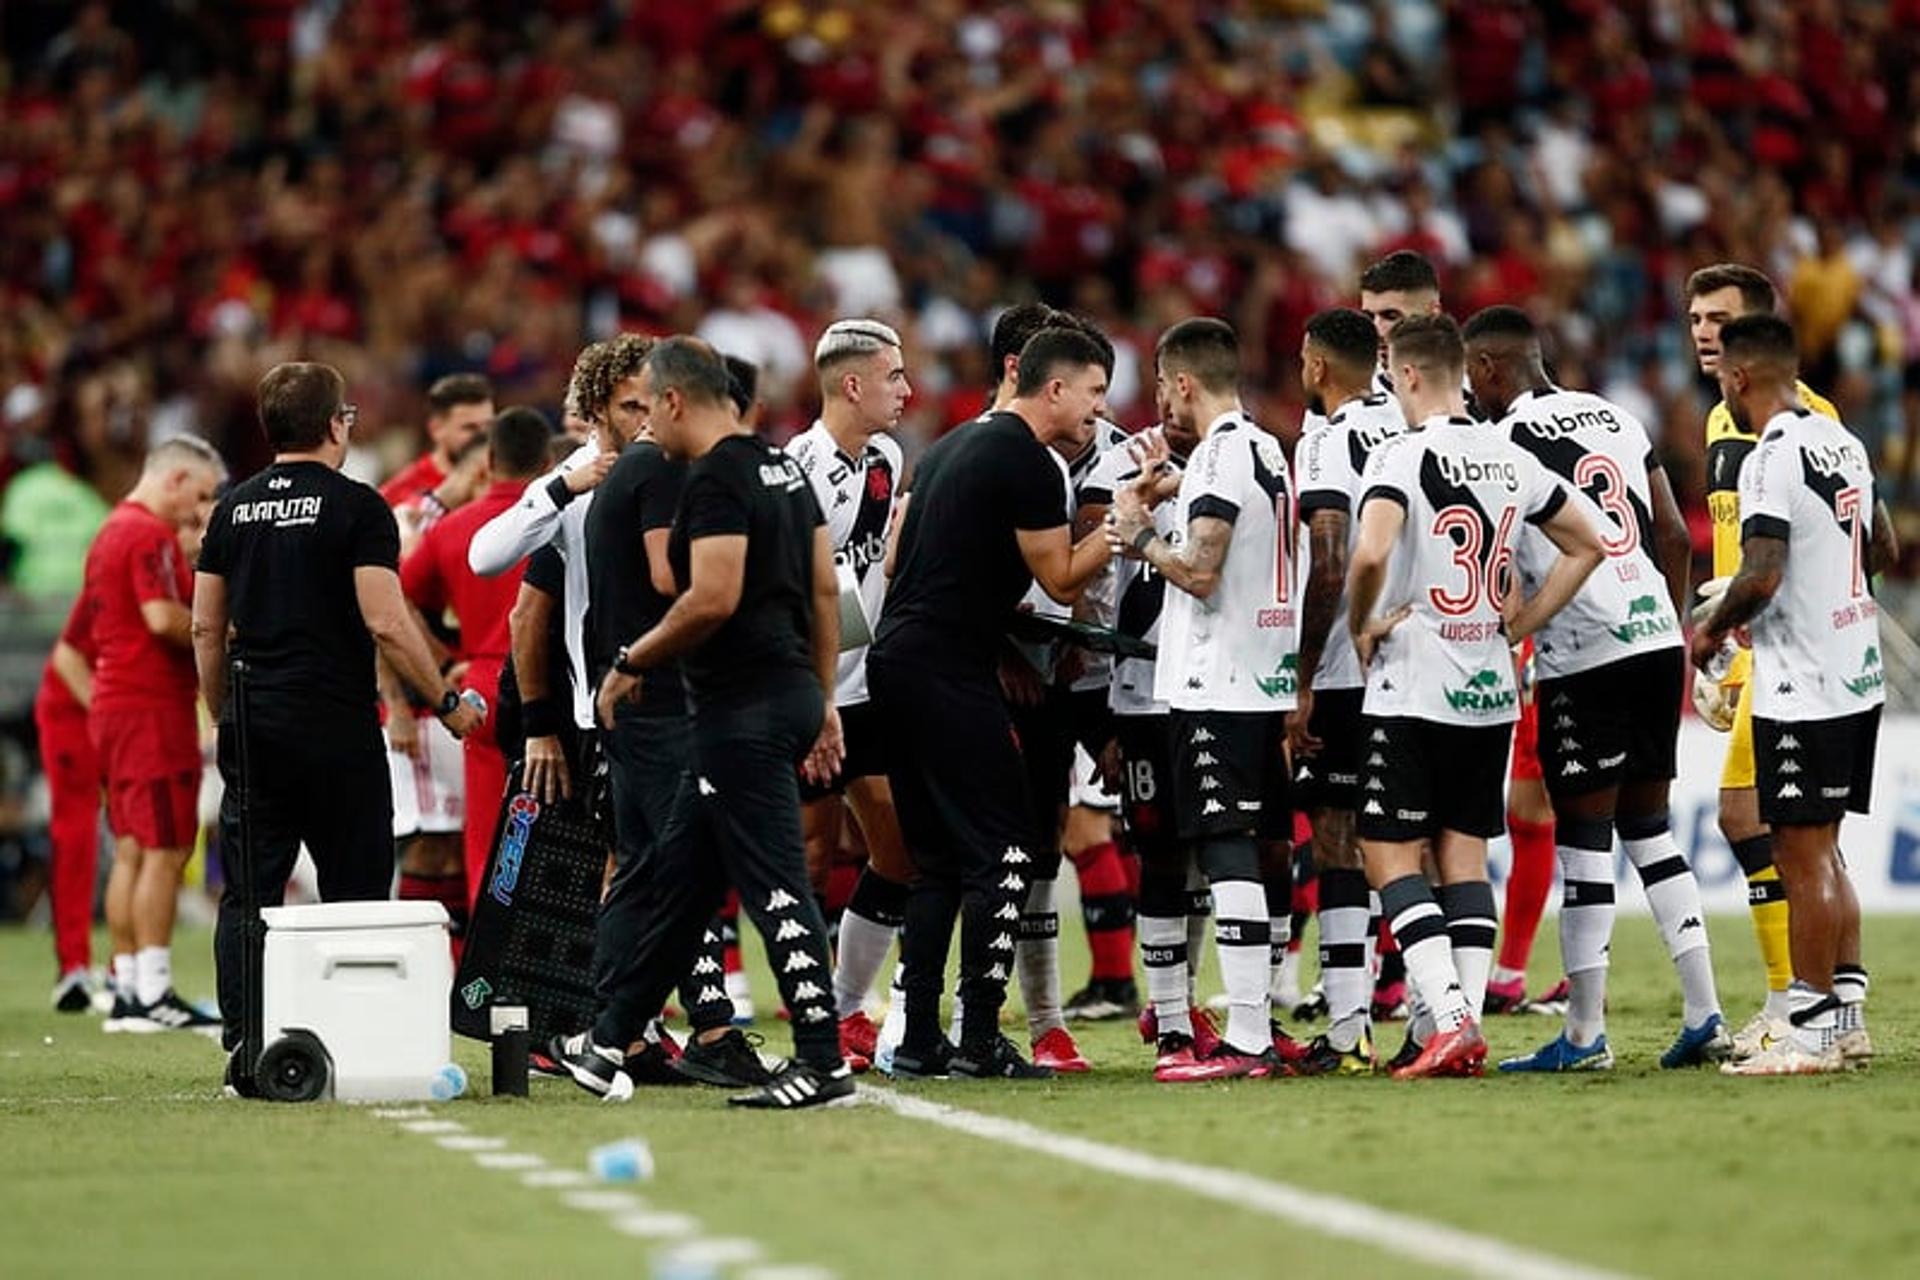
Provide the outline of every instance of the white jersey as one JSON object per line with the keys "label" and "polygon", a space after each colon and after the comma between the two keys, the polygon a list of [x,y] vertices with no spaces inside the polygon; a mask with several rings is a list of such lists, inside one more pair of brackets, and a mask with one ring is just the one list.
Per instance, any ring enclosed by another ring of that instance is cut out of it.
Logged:
{"label": "white jersey", "polygon": [[[1336,510],[1349,516],[1348,550],[1350,554],[1358,538],[1358,508],[1368,459],[1383,443],[1405,430],[1404,415],[1392,395],[1377,391],[1341,404],[1330,416],[1309,415],[1314,424],[1305,430],[1296,449],[1299,521],[1305,525],[1317,511]],[[1362,688],[1365,683],[1346,622],[1348,597],[1343,586],[1334,625],[1329,632],[1313,684],[1316,691]],[[1302,604],[1312,568],[1310,548],[1299,557],[1298,587]]]}
{"label": "white jersey", "polygon": [[[1113,495],[1116,457],[1122,465],[1128,461],[1125,446],[1130,437],[1125,430],[1105,419],[1099,419],[1091,446],[1067,466],[1073,491],[1073,512],[1090,505],[1111,506]],[[1117,580],[1114,566],[1110,561],[1085,585],[1075,612],[1084,621],[1108,628],[1114,624],[1117,595]],[[1111,654],[1088,652],[1083,655],[1082,670],[1070,686],[1076,692],[1108,689],[1114,661]]]}
{"label": "white jersey", "polygon": [[1179,528],[1190,531],[1192,520],[1208,516],[1232,523],[1231,538],[1216,591],[1204,601],[1178,589],[1168,589],[1164,602],[1160,654],[1156,669],[1155,696],[1176,710],[1259,712],[1292,710],[1296,699],[1295,609],[1291,557],[1295,527],[1289,471],[1279,442],[1237,409],[1211,423],[1182,478],[1174,517]]}
{"label": "white jersey", "polygon": [[[886,590],[885,563],[887,540],[898,498],[903,455],[897,442],[884,432],[870,436],[856,458],[843,452],[823,423],[818,422],[788,443],[786,450],[808,480],[825,517],[840,585],[843,631],[849,618],[861,619],[869,639],[877,628]],[[843,708],[868,701],[865,662],[868,644],[843,649],[838,662],[835,703]]]}
{"label": "white jersey", "polygon": [[[1143,560],[1117,556],[1112,562],[1116,600],[1113,626],[1118,633],[1156,645],[1160,644],[1163,611],[1167,588],[1165,578]],[[1156,661],[1150,658],[1125,657],[1113,660],[1108,705],[1115,715],[1136,716],[1168,713],[1168,703],[1155,697]],[[1109,494],[1137,480],[1139,470],[1124,443],[1102,457],[1094,472],[1096,478],[1111,475]],[[1177,551],[1184,541],[1184,527],[1177,522],[1177,501],[1165,501],[1151,513],[1159,536]]]}
{"label": "white jersey", "polygon": [[1863,445],[1844,425],[1813,411],[1799,408],[1772,417],[1742,471],[1738,488],[1743,538],[1757,535],[1782,539],[1790,545],[1778,594],[1752,622],[1754,715],[1777,721],[1823,720],[1847,716],[1882,705],[1885,695],[1879,647],[1878,608],[1871,592],[1868,561],[1875,501],[1872,475]]}
{"label": "white jersey", "polygon": [[[1563,610],[1542,627],[1535,637],[1536,673],[1542,680],[1572,675],[1644,653],[1680,647],[1685,640],[1652,546],[1653,525],[1650,472],[1659,466],[1643,424],[1623,409],[1594,394],[1550,388],[1520,395],[1499,425],[1513,442],[1566,484],[1576,505],[1591,521],[1608,557]],[[1539,589],[1559,551],[1538,528],[1525,529],[1516,561],[1528,593]]]}
{"label": "white jersey", "polygon": [[1569,499],[1566,487],[1493,426],[1439,415],[1388,441],[1372,455],[1363,484],[1362,513],[1375,502],[1397,502],[1406,519],[1391,552],[1377,616],[1410,606],[1411,613],[1383,639],[1367,675],[1365,713],[1469,726],[1511,723],[1518,718],[1519,701],[1514,664],[1503,627],[1500,595],[1525,522],[1548,520]]}

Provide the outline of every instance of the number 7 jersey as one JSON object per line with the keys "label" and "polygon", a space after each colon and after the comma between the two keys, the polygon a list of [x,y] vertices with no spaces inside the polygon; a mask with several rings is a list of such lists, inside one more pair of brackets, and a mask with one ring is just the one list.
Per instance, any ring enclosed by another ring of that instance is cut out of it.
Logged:
{"label": "number 7 jersey", "polygon": [[1368,672],[1364,711],[1371,716],[1402,717],[1467,726],[1509,723],[1518,718],[1519,701],[1514,666],[1500,610],[1524,522],[1543,523],[1569,499],[1565,486],[1493,427],[1462,418],[1435,417],[1381,445],[1370,460],[1362,489],[1361,520],[1372,503],[1389,501],[1401,505],[1406,519],[1391,551],[1385,585],[1375,611],[1382,617],[1408,605],[1410,613],[1383,641]]}
{"label": "number 7 jersey", "polygon": [[1294,517],[1288,465],[1278,440],[1237,410],[1214,421],[1195,450],[1181,479],[1173,523],[1192,544],[1191,521],[1205,517],[1221,519],[1233,526],[1217,589],[1204,601],[1170,584],[1166,585],[1154,695],[1174,709],[1243,712],[1288,711],[1296,706],[1296,631],[1292,560]]}
{"label": "number 7 jersey", "polygon": [[1755,716],[1782,721],[1824,720],[1848,716],[1883,704],[1884,692],[1876,604],[1871,591],[1868,558],[1874,507],[1873,480],[1863,445],[1842,425],[1830,417],[1801,408],[1772,417],[1741,473],[1739,492],[1743,539],[1758,535],[1787,541],[1788,550],[1782,583],[1776,595],[1751,624],[1754,657],[1753,706]]}

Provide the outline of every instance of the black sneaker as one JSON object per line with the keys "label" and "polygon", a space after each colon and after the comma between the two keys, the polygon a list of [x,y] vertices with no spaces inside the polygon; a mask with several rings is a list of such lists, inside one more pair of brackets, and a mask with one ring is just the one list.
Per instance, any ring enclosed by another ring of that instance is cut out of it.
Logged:
{"label": "black sneaker", "polygon": [[1418,1059],[1424,1047],[1410,1031],[1401,1047],[1396,1053],[1384,1066],[1382,1070],[1391,1073],[1411,1064]]}
{"label": "black sneaker", "polygon": [[1094,979],[1066,1001],[1062,1008],[1062,1016],[1069,1021],[1099,1022],[1135,1018],[1139,1011],[1139,998],[1136,984],[1131,980]]}
{"label": "black sneaker", "polygon": [[529,1072],[544,1076],[558,1078],[571,1078],[565,1062],[568,1057],[584,1048],[586,1032],[579,1032],[572,1035],[553,1035],[542,1045],[531,1048],[528,1055]]}
{"label": "black sneaker", "polygon": [[73,1014],[85,1012],[92,1007],[93,993],[90,974],[84,969],[73,969],[63,975],[54,989],[52,996],[52,1004],[55,1010],[62,1013]]}
{"label": "black sneaker", "polygon": [[987,1046],[971,1050],[964,1045],[952,1058],[950,1068],[952,1076],[967,1078],[1033,1080],[1051,1078],[1054,1074],[1052,1068],[1035,1064],[1023,1057],[1013,1043],[1003,1034],[998,1034]]}
{"label": "black sneaker", "polygon": [[137,1033],[149,1033],[178,1030],[219,1037],[222,1025],[219,1018],[210,1016],[184,1001],[175,991],[169,989],[159,1000],[137,1009],[121,1022],[119,1030]]}
{"label": "black sneaker", "polygon": [[711,1043],[701,1043],[696,1036],[685,1044],[679,1058],[673,1062],[672,1069],[691,1080],[726,1088],[754,1088],[770,1084],[774,1077],[755,1050],[761,1037],[750,1037],[736,1028],[731,1028]]}
{"label": "black sneaker", "polygon": [[115,991],[111,1010],[102,1024],[102,1031],[109,1033],[118,1033],[134,1030],[127,1024],[140,1019],[141,1009],[132,999]]}
{"label": "black sneaker", "polygon": [[751,1109],[792,1110],[815,1107],[853,1106],[857,1100],[852,1072],[843,1062],[830,1071],[796,1061],[789,1063],[765,1085],[751,1092],[730,1097],[728,1105]]}
{"label": "black sneaker", "polygon": [[659,1040],[645,1040],[638,1051],[629,1050],[623,1068],[636,1085],[691,1087],[695,1080],[675,1068],[679,1056]]}
{"label": "black sneaker", "polygon": [[886,1074],[895,1079],[908,1080],[949,1078],[955,1051],[950,1042],[941,1037],[926,1049],[913,1048],[904,1043],[895,1049]]}
{"label": "black sneaker", "polygon": [[584,1090],[606,1101],[625,1102],[631,1099],[634,1089],[633,1080],[623,1069],[623,1056],[619,1050],[594,1044],[588,1034],[579,1033],[579,1050],[565,1054],[562,1063],[571,1079]]}
{"label": "black sneaker", "polygon": [[1289,1010],[1291,1020],[1297,1022],[1314,1021],[1327,1016],[1330,1007],[1323,991],[1315,988]]}

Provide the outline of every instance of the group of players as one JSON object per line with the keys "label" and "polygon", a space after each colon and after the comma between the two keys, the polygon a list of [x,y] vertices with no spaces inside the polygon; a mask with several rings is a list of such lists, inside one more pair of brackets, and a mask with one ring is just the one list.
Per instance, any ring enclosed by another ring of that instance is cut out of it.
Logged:
{"label": "group of players", "polygon": [[[1158,1080],[1371,1072],[1379,951],[1398,951],[1407,979],[1409,1037],[1385,1067],[1401,1077],[1479,1073],[1497,920],[1485,843],[1504,831],[1514,723],[1530,700],[1563,884],[1564,1032],[1502,1070],[1562,1072],[1611,1066],[1604,1019],[1616,834],[1641,878],[1684,994],[1684,1026],[1660,1062],[1764,1075],[1834,1070],[1869,1059],[1857,917],[1836,847],[1841,813],[1866,808],[1881,686],[1870,579],[1891,542],[1859,444],[1794,376],[1793,339],[1761,274],[1731,265],[1698,272],[1687,287],[1695,350],[1727,398],[1708,425],[1717,572],[1694,626],[1695,703],[1732,738],[1722,823],[1750,878],[1771,996],[1737,1037],[1721,1017],[1697,885],[1668,825],[1691,590],[1688,534],[1644,427],[1617,404],[1554,386],[1527,314],[1495,306],[1456,326],[1424,258],[1396,252],[1362,274],[1360,307],[1315,315],[1299,352],[1311,409],[1293,458],[1240,405],[1237,337],[1217,319],[1175,324],[1156,348],[1158,427],[1129,437],[1104,418],[1112,346],[1078,317],[1030,303],[1004,311],[993,332],[994,404],[927,450],[908,484],[893,429],[912,393],[898,334],[876,320],[840,320],[818,342],[821,419],[781,452],[749,458],[753,370],[687,343],[624,335],[586,349],[575,368],[564,427],[575,447],[549,470],[552,430],[533,410],[495,412],[484,380],[449,378],[432,390],[431,452],[382,491],[401,513],[401,583],[436,645],[443,672],[500,704],[460,742],[382,668],[403,896],[438,897],[459,920],[478,891],[512,759],[529,793],[553,801],[609,776],[613,858],[594,965],[603,1016],[536,1055],[536,1065],[606,1097],[689,1080],[754,1089],[754,1105],[789,1107],[843,1100],[850,1070],[1023,1078],[1086,1070],[1065,1015],[1124,1011],[1133,998],[1125,937],[1137,926]],[[771,1070],[734,1025],[729,922],[707,915],[722,869],[763,934],[794,1027],[799,1063]],[[134,738],[98,728],[114,658],[115,569],[105,537],[48,679],[70,689],[93,669],[95,738],[125,757]],[[1295,903],[1295,815],[1310,831],[1327,1031],[1303,1044],[1280,1028]],[[157,450],[121,524],[204,521],[218,465],[185,444]],[[132,867],[180,842],[148,773],[106,761],[111,820]],[[1064,848],[1076,863],[1097,982],[1062,1001],[1055,890]],[[196,1020],[130,928],[122,1015],[170,1026]],[[1210,915],[1227,1002],[1224,1027],[1193,1003],[1192,972]],[[1118,834],[1077,804],[1076,745],[1123,796]],[[131,576],[146,644],[186,646],[155,621],[171,594]],[[999,1005],[1019,976],[1031,1053],[1001,1033]],[[902,952],[884,1027],[865,1011],[896,936]],[[951,1037],[937,1017],[956,922],[961,956]],[[848,856],[860,861],[827,949],[827,892]],[[656,1020],[676,983],[694,1032],[682,1046]],[[823,713],[781,679],[812,664],[829,702]],[[799,491],[818,528],[794,529]],[[1546,892],[1534,838],[1527,881]]]}

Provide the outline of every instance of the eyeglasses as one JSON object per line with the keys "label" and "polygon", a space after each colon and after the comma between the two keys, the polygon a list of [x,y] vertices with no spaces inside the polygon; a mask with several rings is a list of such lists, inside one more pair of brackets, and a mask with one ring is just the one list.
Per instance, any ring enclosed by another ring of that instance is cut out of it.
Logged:
{"label": "eyeglasses", "polygon": [[350,430],[357,423],[358,406],[350,402],[342,402],[334,412]]}

